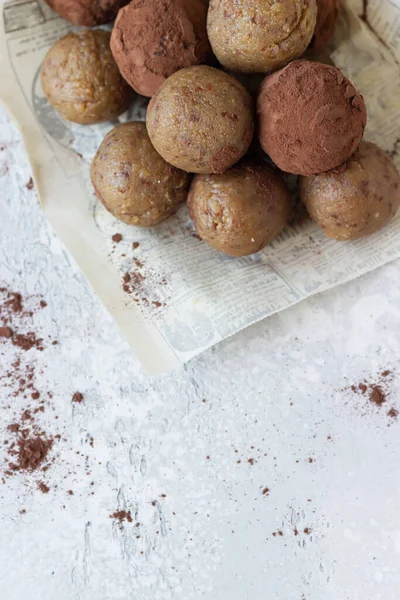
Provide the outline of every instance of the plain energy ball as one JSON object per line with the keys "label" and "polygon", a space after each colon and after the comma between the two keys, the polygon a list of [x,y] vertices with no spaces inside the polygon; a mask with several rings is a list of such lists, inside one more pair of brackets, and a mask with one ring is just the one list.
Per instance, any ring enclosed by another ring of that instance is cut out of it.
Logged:
{"label": "plain energy ball", "polygon": [[340,0],[317,0],[317,19],[313,37],[310,44],[309,48],[316,54],[321,52],[332,37],[333,36],[340,12]]}
{"label": "plain energy ball", "polygon": [[237,0],[233,1],[221,0],[210,0],[207,25],[208,33],[212,48],[217,58],[224,67],[232,71],[248,73],[266,73],[278,68],[303,54],[312,39],[316,22],[316,0],[282,0],[278,2],[274,0]]}
{"label": "plain energy ball", "polygon": [[252,140],[254,127],[252,100],[245,88],[233,77],[219,70],[205,66],[194,66],[179,71],[168,78],[151,100],[147,112],[147,127],[150,138],[156,149],[166,161],[183,170],[195,173],[221,173],[238,161],[246,152]]}
{"label": "plain energy ball", "polygon": [[89,27],[92,27],[110,22],[114,20],[120,8],[130,0],[46,0],[47,4],[56,12],[61,16],[73,24]]}
{"label": "plain energy ball", "polygon": [[102,30],[85,30],[75,33],[70,33],[55,43],[46,54],[41,69],[41,82],[43,90],[49,102],[63,118],[81,124],[93,124],[114,119],[127,109],[131,101],[133,92],[123,79],[113,58],[109,46],[110,34]]}
{"label": "plain energy ball", "polygon": [[274,239],[286,225],[291,209],[291,196],[280,175],[265,164],[252,161],[237,165],[222,174],[198,175],[193,179],[188,198],[189,212],[200,238],[215,249],[232,256],[246,256],[259,251]]}
{"label": "plain energy ball", "polygon": [[151,97],[168,77],[182,68],[212,61],[213,55],[207,36],[206,25],[207,8],[202,0],[139,0],[129,4],[119,12],[111,35],[111,50],[123,76],[136,92],[142,95]]}
{"label": "plain energy ball", "polygon": [[262,83],[257,103],[257,109],[259,120],[259,140],[263,149],[281,170],[289,173],[309,176],[334,169],[349,158],[359,145],[367,122],[367,113],[364,99],[340,70],[332,66],[306,60],[297,60],[280,70],[266,77]]}
{"label": "plain energy ball", "polygon": [[190,176],[165,162],[152,146],[144,122],[129,122],[116,127],[107,134],[94,157],[91,167],[91,179],[97,196],[107,210],[120,220],[128,224],[146,227],[156,225],[174,213],[186,198],[190,182]]}
{"label": "plain energy ball", "polygon": [[327,236],[339,240],[356,239],[376,232],[388,223],[395,215],[400,205],[400,176],[393,162],[384,151],[374,144],[366,142],[362,142],[357,150],[347,162],[344,169],[340,171],[322,174],[312,177],[302,177],[299,184],[300,196],[313,220],[321,227]]}

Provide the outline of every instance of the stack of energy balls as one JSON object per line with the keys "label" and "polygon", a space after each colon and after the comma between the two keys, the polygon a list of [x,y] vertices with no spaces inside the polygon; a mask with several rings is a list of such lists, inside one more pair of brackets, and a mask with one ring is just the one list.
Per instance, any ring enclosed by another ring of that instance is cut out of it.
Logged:
{"label": "stack of energy balls", "polygon": [[[367,115],[364,99],[338,69],[315,60],[332,36],[339,13],[339,0],[131,0],[47,0],[54,10],[74,24],[94,27],[116,19],[111,35],[100,29],[88,29],[66,35],[50,49],[42,65],[41,82],[48,100],[63,117],[77,123],[91,124],[114,119],[127,109],[135,93],[151,98],[145,122],[130,122],[119,125],[106,135],[91,165],[91,178],[98,198],[115,217],[131,225],[150,227],[168,218],[185,199],[200,238],[219,251],[238,257],[258,252],[273,240],[287,224],[293,200],[281,173],[299,174],[299,193],[310,214],[328,236],[340,240],[355,239],[377,231],[391,220],[400,205],[400,177],[391,159],[376,145],[362,141]],[[267,75],[253,95],[255,77],[250,74]],[[306,52],[313,60],[298,59]]]}

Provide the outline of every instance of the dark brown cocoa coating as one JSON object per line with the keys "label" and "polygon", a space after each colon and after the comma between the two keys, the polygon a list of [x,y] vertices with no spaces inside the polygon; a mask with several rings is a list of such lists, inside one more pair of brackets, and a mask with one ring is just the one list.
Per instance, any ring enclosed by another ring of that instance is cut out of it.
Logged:
{"label": "dark brown cocoa coating", "polygon": [[340,0],[317,0],[317,19],[313,37],[309,46],[309,49],[316,54],[320,54],[326,45],[333,36],[340,12]]}
{"label": "dark brown cocoa coating", "polygon": [[234,164],[245,154],[252,140],[254,127],[252,100],[245,88],[233,77],[219,70],[206,66],[194,66],[179,71],[168,78],[153,97],[148,107],[146,124],[150,138],[156,149],[166,161],[186,171],[196,173],[221,173]]}
{"label": "dark brown cocoa coating", "polygon": [[149,97],[153,96],[162,83],[171,75],[182,68],[194,65],[213,62],[213,54],[207,37],[206,26],[207,7],[202,0],[138,0],[130,3],[119,12],[111,35],[111,50],[125,79],[137,93]]}
{"label": "dark brown cocoa coating", "polygon": [[291,197],[289,191],[279,174],[264,163],[246,161],[233,167],[222,174],[198,175],[193,179],[188,198],[189,212],[200,238],[214,248],[230,256],[246,256],[259,251],[274,239],[286,225],[291,209]]}
{"label": "dark brown cocoa coating", "polygon": [[114,119],[127,109],[132,98],[133,92],[120,74],[109,47],[110,34],[102,30],[83,30],[76,33],[70,33],[55,43],[50,49],[46,55],[41,68],[41,81],[43,90],[50,104],[66,119],[81,124],[93,124]]}
{"label": "dark brown cocoa coating", "polygon": [[174,213],[182,202],[186,199],[190,181],[190,175],[177,169],[164,161],[151,144],[144,122],[129,122],[116,127],[107,134],[93,159],[91,167],[91,179],[97,196],[107,210],[120,220],[128,224],[146,227],[156,225]]}
{"label": "dark brown cocoa coating", "polygon": [[285,172],[309,176],[334,169],[349,158],[359,145],[367,122],[367,113],[364,99],[340,70],[332,66],[307,60],[295,60],[284,68],[266,77],[260,89],[257,104],[259,123],[259,140],[264,150],[281,170]]}
{"label": "dark brown cocoa coating", "polygon": [[114,20],[120,8],[126,4],[130,0],[45,0],[50,7],[61,16],[73,24],[89,27],[93,27],[97,25],[108,23]]}
{"label": "dark brown cocoa coating", "polygon": [[362,142],[357,150],[347,162],[344,168],[338,172],[332,172],[310,177],[301,177],[299,184],[300,196],[313,220],[317,222],[327,236],[339,240],[356,239],[376,232],[388,223],[396,213],[400,205],[400,176],[393,162],[384,151],[374,144],[366,142]]}

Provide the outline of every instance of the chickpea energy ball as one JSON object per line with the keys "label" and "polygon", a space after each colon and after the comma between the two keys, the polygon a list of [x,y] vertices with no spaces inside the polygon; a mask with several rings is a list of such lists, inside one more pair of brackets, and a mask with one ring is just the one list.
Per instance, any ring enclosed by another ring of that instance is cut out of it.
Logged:
{"label": "chickpea energy ball", "polygon": [[147,128],[151,141],[156,149],[166,161],[183,170],[195,173],[222,173],[240,159],[248,149],[253,136],[254,125],[252,100],[245,88],[233,77],[219,70],[205,66],[194,66],[179,71],[167,79],[150,101],[147,113]]}
{"label": "chickpea energy ball", "polygon": [[393,162],[384,151],[374,144],[366,142],[362,142],[357,150],[347,162],[345,168],[340,171],[321,174],[313,177],[302,177],[299,184],[300,196],[313,220],[321,227],[327,236],[339,240],[345,240],[356,239],[376,232],[388,223],[395,215],[400,205],[400,176]]}
{"label": "chickpea energy ball", "polygon": [[130,0],[96,0],[95,2],[92,0],[46,0],[47,4],[56,12],[61,16],[73,24],[89,27],[93,27],[97,25],[108,23],[114,20],[120,8]]}
{"label": "chickpea energy ball", "polygon": [[257,103],[257,110],[259,118],[259,139],[263,149],[281,170],[289,173],[309,176],[334,169],[349,158],[359,145],[367,122],[367,113],[365,103],[363,98],[339,69],[325,64],[304,60],[296,60],[284,68],[266,77],[262,84]]}
{"label": "chickpea energy ball", "polygon": [[303,54],[312,39],[316,22],[316,0],[242,0],[229,1],[223,0],[210,0],[207,25],[208,33],[212,48],[217,58],[225,68],[234,71],[248,73],[266,73],[278,68]]}
{"label": "chickpea energy ball", "polygon": [[41,68],[41,81],[43,90],[49,102],[60,114],[64,119],[81,124],[94,124],[113,119],[117,117],[127,109],[132,98],[132,91],[123,79],[113,58],[109,46],[110,34],[102,30],[83,30],[76,33],[70,33],[55,43],[50,49],[46,55]]}
{"label": "chickpea energy ball", "polygon": [[148,136],[144,122],[129,122],[116,127],[107,134],[94,157],[91,167],[91,179],[97,196],[107,210],[120,220],[131,225],[146,227],[156,225],[174,213],[186,198],[190,182],[190,176],[165,162],[154,149]]}
{"label": "chickpea energy ball", "polygon": [[291,199],[289,191],[279,174],[264,163],[254,162],[244,162],[220,174],[195,176],[190,189],[188,200],[189,212],[200,238],[215,249],[232,256],[246,256],[259,251],[274,239],[286,225],[291,209]]}
{"label": "chickpea energy ball", "polygon": [[123,76],[130,85],[141,95],[151,97],[168,77],[182,68],[211,61],[213,57],[206,30],[207,7],[202,0],[138,0],[125,6],[118,14],[111,36],[111,50]]}

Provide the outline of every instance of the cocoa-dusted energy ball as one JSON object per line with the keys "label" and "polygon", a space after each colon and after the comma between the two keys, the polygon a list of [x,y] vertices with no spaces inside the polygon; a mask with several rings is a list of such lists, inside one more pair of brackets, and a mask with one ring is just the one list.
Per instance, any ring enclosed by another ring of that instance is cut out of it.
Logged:
{"label": "cocoa-dusted energy ball", "polygon": [[281,170],[294,174],[313,175],[333,169],[349,158],[356,149],[362,138],[367,119],[366,107],[363,98],[339,69],[329,65],[305,60],[297,60],[266,78],[262,84],[257,103],[257,110],[259,118],[259,139],[263,149]]}
{"label": "cocoa-dusted energy ball", "polygon": [[93,159],[91,167],[91,179],[97,196],[107,210],[120,220],[131,225],[147,227],[155,225],[175,213],[181,202],[186,199],[190,181],[190,176],[165,162],[154,149],[149,139],[144,122],[129,122],[116,127],[107,134]]}
{"label": "cocoa-dusted energy ball", "polygon": [[302,55],[311,41],[316,21],[316,0],[280,0],[279,2],[271,0],[237,0],[228,2],[227,0],[210,0],[207,25],[209,38],[215,55],[224,67],[233,71],[248,73],[266,73],[277,68]]}
{"label": "cocoa-dusted energy ball", "polygon": [[379,230],[391,220],[400,206],[400,176],[393,162],[384,151],[374,144],[363,141],[347,163],[342,171],[326,173],[311,177],[301,177],[299,185],[301,198],[307,208],[310,215],[324,231],[327,236],[339,240],[356,239],[373,233]]}
{"label": "cocoa-dusted energy ball", "polygon": [[132,91],[123,79],[113,58],[109,46],[110,33],[102,30],[85,30],[75,33],[70,33],[54,44],[46,55],[41,68],[41,81],[43,90],[50,104],[66,119],[81,124],[93,124],[114,119],[127,109],[132,98]]}
{"label": "cocoa-dusted energy ball", "polygon": [[340,0],[317,0],[317,19],[314,34],[309,47],[316,54],[321,52],[333,35],[335,30],[336,24],[338,20],[340,11]]}
{"label": "cocoa-dusted energy ball", "polygon": [[213,56],[206,32],[206,23],[207,7],[203,0],[139,0],[126,5],[118,14],[111,37],[111,50],[123,76],[137,93],[149,97],[153,96],[162,83],[171,75],[182,68],[212,61]]}
{"label": "cocoa-dusted energy ball", "polygon": [[224,174],[196,175],[192,183],[188,198],[189,212],[200,238],[217,250],[232,256],[245,256],[259,251],[274,239],[286,225],[291,208],[291,197],[286,185],[278,174],[264,163],[246,161],[228,170]]}
{"label": "cocoa-dusted energy ball", "polygon": [[196,173],[221,173],[238,161],[248,149],[252,139],[254,126],[252,101],[247,91],[235,78],[219,70],[205,66],[195,66],[181,70],[168,78],[151,100],[147,112],[147,127],[150,138],[156,149],[166,161],[186,171]]}
{"label": "cocoa-dusted energy ball", "polygon": [[47,4],[56,12],[61,16],[73,24],[89,27],[93,27],[97,25],[108,23],[114,20],[120,8],[130,0],[46,0]]}

